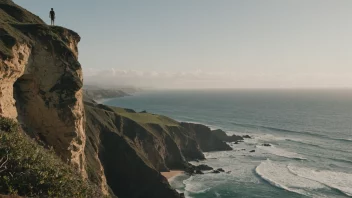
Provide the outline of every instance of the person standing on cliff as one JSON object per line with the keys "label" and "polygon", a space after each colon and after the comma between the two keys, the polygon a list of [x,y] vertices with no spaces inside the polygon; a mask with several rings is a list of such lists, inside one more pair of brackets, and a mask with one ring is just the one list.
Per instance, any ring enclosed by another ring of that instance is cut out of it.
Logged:
{"label": "person standing on cliff", "polygon": [[51,8],[51,10],[49,14],[49,16],[51,19],[51,24],[53,27],[55,20],[55,13],[53,8]]}

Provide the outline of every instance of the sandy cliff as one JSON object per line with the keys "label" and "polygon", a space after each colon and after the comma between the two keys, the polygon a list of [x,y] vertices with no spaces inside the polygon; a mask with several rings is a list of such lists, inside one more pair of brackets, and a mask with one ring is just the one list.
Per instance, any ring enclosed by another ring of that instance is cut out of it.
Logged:
{"label": "sandy cliff", "polygon": [[86,177],[85,165],[84,146],[86,140],[84,130],[84,109],[82,99],[82,85],[83,83],[81,66],[77,59],[78,54],[77,45],[80,40],[79,35],[72,31],[59,27],[49,27],[38,17],[8,0],[0,0],[0,116],[13,118],[19,121],[30,135],[41,140],[49,146],[52,146],[56,152],[65,161],[71,162],[82,175]]}

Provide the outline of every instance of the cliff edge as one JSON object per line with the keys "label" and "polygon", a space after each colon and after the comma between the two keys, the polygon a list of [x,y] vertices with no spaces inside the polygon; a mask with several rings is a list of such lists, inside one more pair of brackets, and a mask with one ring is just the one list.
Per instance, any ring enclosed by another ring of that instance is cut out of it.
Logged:
{"label": "cliff edge", "polygon": [[60,27],[49,27],[38,17],[8,0],[0,0],[0,116],[11,118],[18,121],[30,136],[42,141],[48,146],[52,146],[57,154],[65,161],[68,161],[86,178],[84,148],[86,139],[84,129],[84,108],[82,98],[82,87],[83,83],[81,66],[78,60],[77,44],[81,40],[78,34],[70,30]]}

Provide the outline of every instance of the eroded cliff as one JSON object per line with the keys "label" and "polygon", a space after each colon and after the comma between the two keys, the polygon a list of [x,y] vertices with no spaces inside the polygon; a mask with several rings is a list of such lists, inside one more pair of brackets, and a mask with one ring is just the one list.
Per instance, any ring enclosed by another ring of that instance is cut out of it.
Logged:
{"label": "eroded cliff", "polygon": [[[167,169],[166,155],[176,161],[169,161],[170,165],[182,167],[184,161],[175,143],[167,142],[171,144],[167,147],[162,136],[154,136],[144,129],[141,125],[130,119],[122,116],[115,112],[113,108],[94,103],[86,102],[85,108],[87,120],[86,124],[87,142],[85,151],[86,151],[89,179],[98,184],[105,182],[101,179],[101,175],[105,173],[107,182],[114,194],[121,198],[138,198],[161,197],[176,198],[180,195],[171,188],[167,181],[160,173],[158,169]],[[101,173],[100,162],[104,168],[104,172]]]}
{"label": "eroded cliff", "polygon": [[225,151],[232,150],[232,148],[227,144],[224,141],[220,140],[210,128],[201,124],[187,123],[181,123],[180,125],[185,128],[185,129],[191,137],[195,139],[199,145],[202,151],[206,152],[217,151]]}
{"label": "eroded cliff", "polygon": [[52,146],[58,155],[65,161],[71,162],[76,169],[85,177],[86,176],[85,165],[84,147],[86,139],[84,129],[84,108],[82,100],[82,86],[83,82],[81,65],[78,61],[78,54],[77,45],[80,40],[79,34],[64,28],[47,26],[40,18],[32,14],[26,10],[16,5],[11,0],[0,0],[0,116],[12,118],[18,120],[27,133],[34,137],[39,139],[47,145]]}
{"label": "eroded cliff", "polygon": [[104,180],[99,179],[101,174],[99,167],[99,162],[103,165],[108,185],[117,196],[122,197],[176,197],[180,196],[171,189],[165,178],[161,176],[159,172],[173,169],[180,170],[187,170],[191,167],[187,161],[192,160],[200,160],[205,159],[202,151],[212,151],[231,150],[231,147],[224,142],[216,138],[215,134],[207,127],[199,124],[181,123],[164,116],[147,113],[138,113],[132,110],[98,104],[87,99],[85,103],[85,107],[87,120],[86,124],[87,142],[85,150],[88,164],[88,176],[98,184]]}

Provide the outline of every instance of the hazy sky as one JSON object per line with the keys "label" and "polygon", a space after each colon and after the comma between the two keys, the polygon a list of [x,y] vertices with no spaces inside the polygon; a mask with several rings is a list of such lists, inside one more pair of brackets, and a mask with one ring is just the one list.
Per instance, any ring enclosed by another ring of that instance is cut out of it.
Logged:
{"label": "hazy sky", "polygon": [[82,38],[80,45],[80,61],[83,67],[86,83],[95,83],[151,87],[174,88],[269,88],[352,87],[352,0],[172,0],[50,0],[15,0],[15,2],[33,12],[49,23],[49,11],[52,6],[55,10],[57,17],[56,24],[78,31]]}

